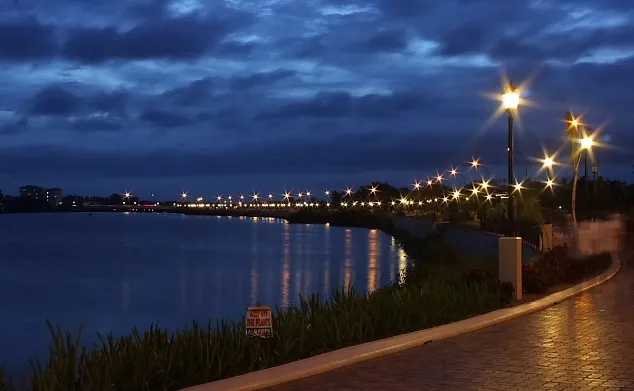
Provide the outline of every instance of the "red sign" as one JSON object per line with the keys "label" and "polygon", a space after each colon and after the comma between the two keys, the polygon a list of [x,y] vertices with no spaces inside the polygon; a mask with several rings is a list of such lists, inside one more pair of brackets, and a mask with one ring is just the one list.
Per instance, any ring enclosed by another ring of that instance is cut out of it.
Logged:
{"label": "red sign", "polygon": [[248,307],[247,312],[247,316],[245,322],[247,335],[264,338],[268,338],[272,336],[272,307]]}

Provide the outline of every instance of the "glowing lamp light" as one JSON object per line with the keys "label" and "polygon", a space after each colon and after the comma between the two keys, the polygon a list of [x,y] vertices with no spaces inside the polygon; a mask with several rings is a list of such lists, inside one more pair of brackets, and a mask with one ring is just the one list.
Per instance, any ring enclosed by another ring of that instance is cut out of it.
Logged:
{"label": "glowing lamp light", "polygon": [[273,195],[272,194],[268,194],[268,198],[271,199],[273,198]]}
{"label": "glowing lamp light", "polygon": [[544,160],[543,165],[544,167],[551,168],[554,164],[554,160],[550,157],[546,157]]}
{"label": "glowing lamp light", "polygon": [[549,178],[545,183],[545,185],[547,188],[551,188],[552,189],[555,183],[554,180]]}
{"label": "glowing lamp light", "polygon": [[588,137],[584,137],[581,141],[581,146],[582,148],[587,150],[591,149],[594,144],[594,142],[592,138]]}
{"label": "glowing lamp light", "polygon": [[522,183],[516,183],[514,186],[514,191],[518,191],[518,192],[522,190],[520,189],[523,189]]}
{"label": "glowing lamp light", "polygon": [[455,169],[453,167],[450,171],[450,172],[452,176],[456,176],[458,173],[459,172]]}
{"label": "glowing lamp light", "polygon": [[328,190],[326,190],[325,193],[326,196],[330,196],[330,191]]}
{"label": "glowing lamp light", "polygon": [[518,89],[513,89],[515,90],[509,90],[505,93],[504,93],[502,97],[502,101],[504,109],[508,110],[512,110],[517,109],[518,106],[520,102],[520,95]]}
{"label": "glowing lamp light", "polygon": [[421,185],[420,182],[419,182],[415,180],[414,186],[413,184],[415,190],[416,190],[420,189]]}
{"label": "glowing lamp light", "polygon": [[432,186],[433,185],[433,181],[431,180],[427,180],[427,184],[428,186]]}
{"label": "glowing lamp light", "polygon": [[352,189],[350,188],[346,188],[346,192],[345,190],[346,195],[350,196],[352,193]]}
{"label": "glowing lamp light", "polygon": [[373,186],[370,188],[370,192],[373,194],[376,194],[378,191],[378,186]]}

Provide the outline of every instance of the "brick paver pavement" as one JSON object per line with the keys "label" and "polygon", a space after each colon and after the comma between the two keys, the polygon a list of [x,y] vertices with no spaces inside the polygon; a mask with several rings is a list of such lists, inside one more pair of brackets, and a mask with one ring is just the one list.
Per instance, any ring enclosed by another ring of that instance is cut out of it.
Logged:
{"label": "brick paver pavement", "polygon": [[[267,389],[269,391],[381,390],[392,391],[421,390],[634,390],[634,266],[628,265],[623,267],[615,278],[587,292],[545,310],[467,334],[329,372]],[[631,258],[633,253],[629,248],[626,257]]]}

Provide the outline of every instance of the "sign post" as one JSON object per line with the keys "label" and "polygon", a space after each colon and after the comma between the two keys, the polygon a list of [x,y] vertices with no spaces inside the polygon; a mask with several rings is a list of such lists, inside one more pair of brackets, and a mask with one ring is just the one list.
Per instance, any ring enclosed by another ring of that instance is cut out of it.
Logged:
{"label": "sign post", "polygon": [[245,323],[246,327],[246,332],[248,336],[264,338],[268,338],[272,337],[272,332],[273,328],[272,321],[272,307],[256,306],[258,307],[247,307],[247,315]]}

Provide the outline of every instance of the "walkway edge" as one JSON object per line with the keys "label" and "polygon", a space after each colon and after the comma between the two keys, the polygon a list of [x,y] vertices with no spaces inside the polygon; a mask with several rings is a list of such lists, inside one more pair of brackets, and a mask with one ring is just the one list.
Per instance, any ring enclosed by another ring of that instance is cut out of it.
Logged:
{"label": "walkway edge", "polygon": [[281,384],[333,370],[367,360],[384,356],[432,342],[464,334],[547,308],[607,281],[617,273],[621,266],[620,261],[617,254],[612,254],[612,265],[602,274],[572,287],[529,303],[502,309],[456,322],[376,341],[349,347],[278,366],[226,379],[187,388],[180,391],[239,391],[256,390]]}

